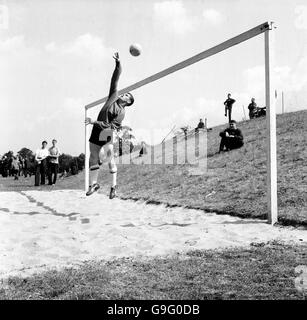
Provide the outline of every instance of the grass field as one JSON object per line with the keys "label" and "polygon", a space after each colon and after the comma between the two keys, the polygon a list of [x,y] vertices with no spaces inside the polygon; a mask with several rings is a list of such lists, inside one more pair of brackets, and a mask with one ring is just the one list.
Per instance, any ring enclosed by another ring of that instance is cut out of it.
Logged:
{"label": "grass field", "polygon": [[89,262],[79,269],[68,268],[61,271],[50,271],[27,278],[11,277],[0,291],[0,299],[67,299],[71,300],[100,299],[188,299],[198,300],[211,299],[305,299],[304,294],[295,289],[295,279],[298,275],[295,271],[295,267],[306,262],[306,247],[298,246],[292,246],[276,242],[274,243],[253,245],[247,249],[235,249],[220,251],[192,251],[185,255],[169,257],[138,260],[130,258],[120,259],[108,262]]}

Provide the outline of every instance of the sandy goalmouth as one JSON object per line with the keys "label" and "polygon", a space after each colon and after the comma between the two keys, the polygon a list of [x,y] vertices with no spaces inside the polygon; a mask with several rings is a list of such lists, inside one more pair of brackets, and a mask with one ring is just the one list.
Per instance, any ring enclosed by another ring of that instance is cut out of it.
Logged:
{"label": "sandy goalmouth", "polygon": [[38,191],[0,192],[0,279],[12,275],[28,275],[34,272],[48,269],[81,264],[85,261],[96,259],[105,260],[121,257],[150,256],[170,254],[178,252],[185,252],[192,249],[214,249],[235,246],[247,246],[254,242],[266,242],[273,239],[303,244],[307,244],[307,232],[293,227],[272,227],[264,221],[253,219],[242,219],[225,215],[218,215],[201,211],[181,208],[167,208],[162,205],[147,205],[141,202],[127,201],[116,198],[111,200],[101,193],[86,197],[82,190],[59,190],[50,192]]}

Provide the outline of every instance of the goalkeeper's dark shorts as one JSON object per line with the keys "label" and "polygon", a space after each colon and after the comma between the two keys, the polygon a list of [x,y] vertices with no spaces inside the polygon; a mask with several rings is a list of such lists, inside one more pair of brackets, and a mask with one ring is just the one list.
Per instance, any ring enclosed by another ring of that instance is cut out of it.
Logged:
{"label": "goalkeeper's dark shorts", "polygon": [[102,129],[98,128],[100,127],[93,126],[91,135],[89,141],[90,142],[97,145],[102,147],[103,146],[109,142],[107,141],[101,141],[99,140],[100,134],[102,130]]}

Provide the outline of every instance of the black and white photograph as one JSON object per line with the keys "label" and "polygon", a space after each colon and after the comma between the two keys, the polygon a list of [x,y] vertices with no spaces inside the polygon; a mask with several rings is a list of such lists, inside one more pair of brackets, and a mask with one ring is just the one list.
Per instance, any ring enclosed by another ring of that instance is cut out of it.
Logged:
{"label": "black and white photograph", "polygon": [[0,0],[0,106],[1,110],[0,143],[0,300],[95,300],[103,302],[100,311],[101,318],[133,318],[169,316],[205,317],[205,301],[307,300],[307,0],[14,0]]}

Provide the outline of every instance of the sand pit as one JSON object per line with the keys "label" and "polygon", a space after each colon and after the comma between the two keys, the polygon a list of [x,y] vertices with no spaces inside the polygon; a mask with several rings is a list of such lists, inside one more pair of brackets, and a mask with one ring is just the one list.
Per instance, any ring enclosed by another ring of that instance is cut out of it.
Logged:
{"label": "sand pit", "polygon": [[242,219],[225,215],[218,215],[201,211],[179,208],[171,208],[118,199],[109,200],[104,194],[95,194],[87,198],[82,190],[59,190],[49,192],[38,191],[14,192],[0,192],[0,277],[4,278],[10,275],[28,275],[34,272],[48,269],[81,264],[85,261],[95,259],[106,260],[120,257],[165,255],[180,252],[185,252],[192,249],[210,249],[225,248],[235,246],[247,246],[254,242],[266,242],[270,240],[277,240],[307,244],[307,232],[293,227],[272,227],[263,221],[252,219]]}

